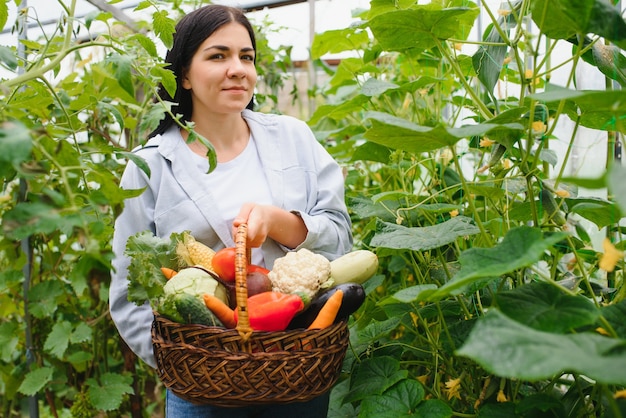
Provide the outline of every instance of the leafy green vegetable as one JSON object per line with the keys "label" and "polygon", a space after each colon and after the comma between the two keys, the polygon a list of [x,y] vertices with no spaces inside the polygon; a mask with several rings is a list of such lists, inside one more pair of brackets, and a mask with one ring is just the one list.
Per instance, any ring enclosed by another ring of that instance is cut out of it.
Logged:
{"label": "leafy green vegetable", "polygon": [[178,240],[182,237],[182,233],[172,233],[169,238],[160,238],[148,231],[144,231],[132,236],[128,240],[125,254],[132,259],[128,269],[129,288],[128,297],[130,301],[140,305],[149,300],[154,309],[163,295],[163,287],[167,280],[161,271],[161,267],[167,267],[179,270],[176,253],[176,247]]}

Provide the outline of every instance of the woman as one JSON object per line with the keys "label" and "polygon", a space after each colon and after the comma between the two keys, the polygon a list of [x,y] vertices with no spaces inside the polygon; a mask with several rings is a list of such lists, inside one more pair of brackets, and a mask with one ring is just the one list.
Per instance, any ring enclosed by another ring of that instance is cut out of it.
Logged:
{"label": "woman", "polygon": [[[162,121],[145,146],[135,151],[150,167],[150,176],[130,161],[120,182],[124,189],[146,189],[138,196],[127,200],[123,211],[116,220],[113,247],[116,256],[110,294],[111,315],[122,337],[136,354],[149,365],[156,367],[150,333],[153,316],[149,305],[138,306],[127,301],[127,268],[130,261],[123,255],[127,239],[138,232],[150,230],[159,237],[169,237],[171,233],[189,230],[195,238],[216,250],[234,246],[233,236],[238,224],[247,223],[249,246],[253,248],[251,262],[271,269],[275,259],[292,250],[307,248],[332,260],[349,251],[352,246],[351,223],[345,206],[343,176],[340,168],[315,138],[306,124],[292,117],[257,113],[251,110],[257,75],[255,67],[255,36],[249,21],[239,9],[210,4],[188,14],[177,24],[172,49],[167,53],[166,61],[178,80],[176,94],[171,98],[161,85],[159,95],[162,100],[174,103],[171,114],[182,115],[179,125],[169,115]],[[308,402],[252,408],[225,408],[192,405],[168,391],[166,398],[166,417],[276,417],[298,414],[299,418],[327,416],[328,394]],[[193,123],[195,132],[209,140],[217,155],[217,167],[210,174],[206,147],[197,140],[189,140],[188,132],[179,126]]]}

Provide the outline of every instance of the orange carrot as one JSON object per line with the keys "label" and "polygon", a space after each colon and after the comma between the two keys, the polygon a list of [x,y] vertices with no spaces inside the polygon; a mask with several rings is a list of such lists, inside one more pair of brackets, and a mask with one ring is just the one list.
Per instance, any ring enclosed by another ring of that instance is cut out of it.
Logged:
{"label": "orange carrot", "polygon": [[235,328],[237,324],[234,311],[225,303],[220,299],[211,294],[205,293],[203,297],[205,304],[209,309],[223,324],[227,328]]}
{"label": "orange carrot", "polygon": [[337,289],[329,298],[324,305],[320,310],[314,321],[309,325],[308,329],[320,329],[325,328],[333,324],[336,318],[338,312],[341,306],[343,298],[343,292],[341,289]]}
{"label": "orange carrot", "polygon": [[162,272],[165,276],[167,280],[171,279],[173,277],[178,273],[176,270],[166,267],[161,267],[161,270]]}

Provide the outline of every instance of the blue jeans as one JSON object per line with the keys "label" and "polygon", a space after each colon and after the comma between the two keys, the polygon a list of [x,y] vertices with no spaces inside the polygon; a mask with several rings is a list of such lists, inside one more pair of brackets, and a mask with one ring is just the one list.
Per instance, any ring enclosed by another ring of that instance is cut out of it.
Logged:
{"label": "blue jeans", "polygon": [[284,418],[326,418],[328,412],[330,391],[310,401],[305,402],[247,407],[230,408],[207,405],[196,405],[178,397],[168,389],[166,395],[166,418]]}

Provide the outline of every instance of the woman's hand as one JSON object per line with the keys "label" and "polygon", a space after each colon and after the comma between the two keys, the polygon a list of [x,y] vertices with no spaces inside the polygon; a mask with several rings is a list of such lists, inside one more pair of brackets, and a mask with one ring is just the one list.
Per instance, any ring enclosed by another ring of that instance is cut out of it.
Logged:
{"label": "woman's hand", "polygon": [[239,213],[235,218],[233,224],[233,237],[240,224],[247,223],[248,227],[247,239],[250,247],[260,247],[268,237],[281,244],[289,248],[295,248],[303,242],[308,232],[303,220],[296,214],[274,206],[268,205],[261,205],[253,203],[246,203],[242,205]]}

